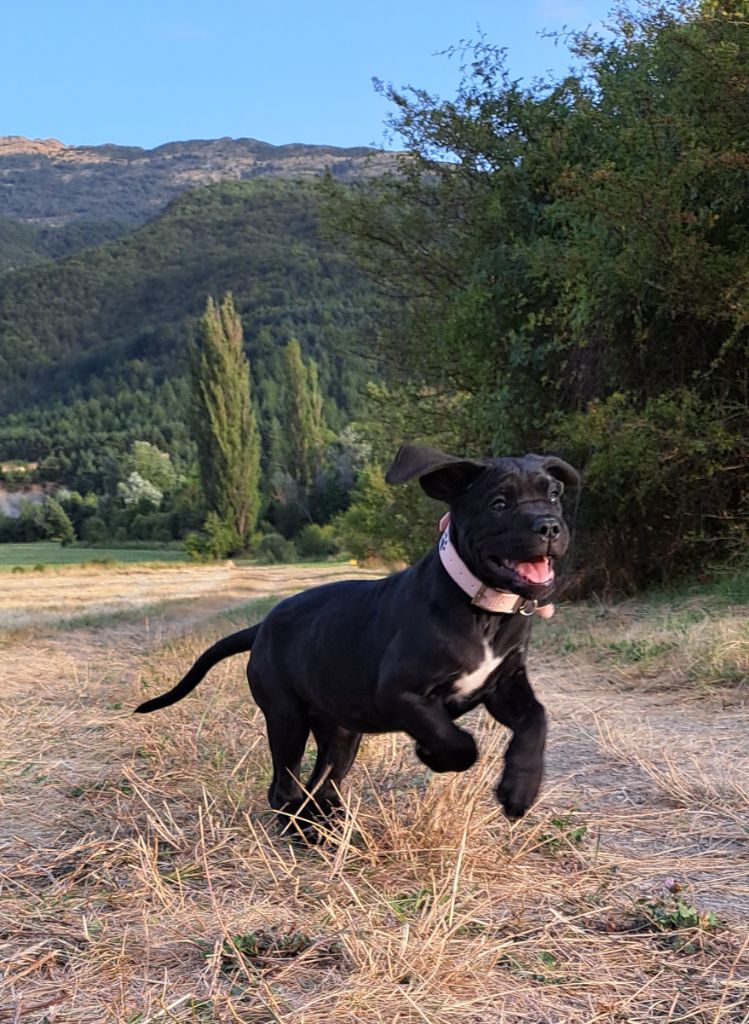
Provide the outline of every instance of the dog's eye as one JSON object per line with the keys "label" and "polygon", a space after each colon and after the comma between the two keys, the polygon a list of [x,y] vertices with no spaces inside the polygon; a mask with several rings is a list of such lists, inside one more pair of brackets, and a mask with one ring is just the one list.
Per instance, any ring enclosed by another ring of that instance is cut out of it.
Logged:
{"label": "dog's eye", "polygon": [[558,503],[561,497],[561,493],[562,493],[560,489],[553,489],[549,494],[549,501],[552,503]]}
{"label": "dog's eye", "polygon": [[507,498],[503,496],[499,496],[492,501],[491,505],[491,509],[495,511],[500,511],[505,510],[508,506],[508,502]]}

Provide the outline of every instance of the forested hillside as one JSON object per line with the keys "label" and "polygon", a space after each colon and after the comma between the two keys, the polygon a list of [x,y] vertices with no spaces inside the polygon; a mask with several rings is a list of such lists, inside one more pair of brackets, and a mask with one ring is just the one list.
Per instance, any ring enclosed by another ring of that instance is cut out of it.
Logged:
{"label": "forested hillside", "polygon": [[0,274],[49,259],[55,259],[120,236],[133,226],[127,223],[114,221],[76,221],[56,227],[41,227],[33,223],[0,216]]}
{"label": "forested hillside", "polygon": [[191,192],[173,202],[160,217],[121,239],[63,258],[0,277],[0,457],[42,461],[66,483],[84,489],[104,487],[108,458],[126,450],[133,440],[152,440],[178,459],[187,459],[189,448],[185,422],[189,401],[185,388],[188,348],[208,296],[232,291],[244,324],[247,349],[262,405],[261,417],[272,418],[277,408],[280,348],[293,336],[317,363],[328,423],[336,430],[349,418],[365,373],[356,352],[377,332],[384,309],[374,289],[332,242],[322,237],[314,187],[300,183],[260,180],[224,183]]}

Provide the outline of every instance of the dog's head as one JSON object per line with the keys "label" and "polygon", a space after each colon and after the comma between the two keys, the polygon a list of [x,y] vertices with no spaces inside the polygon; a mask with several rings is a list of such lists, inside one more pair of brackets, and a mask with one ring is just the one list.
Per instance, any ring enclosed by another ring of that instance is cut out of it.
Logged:
{"label": "dog's head", "polygon": [[542,602],[554,588],[554,561],[565,554],[569,543],[569,531],[562,514],[562,496],[565,486],[578,487],[581,478],[574,468],[555,456],[526,455],[520,458],[461,459],[427,446],[403,445],[386,474],[387,483],[395,484],[418,478],[423,489],[431,497],[448,503],[451,511],[451,538],[466,565],[484,584]]}

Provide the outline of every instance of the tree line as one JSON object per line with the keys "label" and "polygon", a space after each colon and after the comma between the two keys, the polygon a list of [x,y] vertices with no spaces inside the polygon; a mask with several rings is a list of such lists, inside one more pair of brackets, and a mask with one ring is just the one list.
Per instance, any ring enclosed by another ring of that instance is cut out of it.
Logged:
{"label": "tree line", "polygon": [[[386,387],[374,388],[370,404],[371,439],[383,462],[401,437],[416,437],[472,454],[556,450],[585,471],[577,527],[575,575],[579,589],[629,588],[667,580],[745,551],[749,534],[749,71],[749,24],[745,2],[704,0],[616,9],[605,32],[577,31],[566,38],[577,66],[562,78],[524,85],[511,77],[504,51],[484,40],[453,52],[463,62],[464,78],[455,98],[441,101],[423,90],[382,87],[392,103],[391,127],[408,149],[398,174],[347,191],[329,183],[329,211],[357,263],[402,303],[403,315],[384,332],[380,352],[387,366]],[[416,534],[413,520],[374,514],[369,529],[380,529],[380,541],[408,554]],[[400,502],[371,474],[357,495],[358,516]],[[421,544],[432,534],[433,510],[423,510]]]}
{"label": "tree line", "polygon": [[[298,340],[291,337],[279,352],[278,404],[270,421],[263,420],[252,383],[241,318],[229,292],[218,302],[210,296],[190,348],[189,388],[183,402],[194,457],[181,464],[149,441],[137,440],[122,458],[109,457],[101,468],[102,486],[98,493],[57,488],[42,501],[23,501],[17,518],[0,517],[0,541],[54,540],[100,544],[134,541],[165,542],[183,540],[189,552],[196,558],[219,558],[255,549],[270,560],[287,559],[299,554],[323,556],[337,548],[332,532],[322,526],[346,507],[357,464],[356,446],[344,430],[340,438],[327,425],[317,366],[313,358],[304,356]],[[51,480],[49,463],[28,472],[22,464],[5,472],[6,487]]]}

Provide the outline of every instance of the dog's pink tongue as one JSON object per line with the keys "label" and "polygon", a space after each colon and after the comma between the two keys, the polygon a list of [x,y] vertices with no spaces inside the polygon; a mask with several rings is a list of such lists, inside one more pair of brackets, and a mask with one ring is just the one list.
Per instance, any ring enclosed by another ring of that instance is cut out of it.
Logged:
{"label": "dog's pink tongue", "polygon": [[544,583],[553,577],[553,572],[549,560],[545,558],[541,558],[533,561],[518,562],[514,563],[515,570],[534,583]]}

